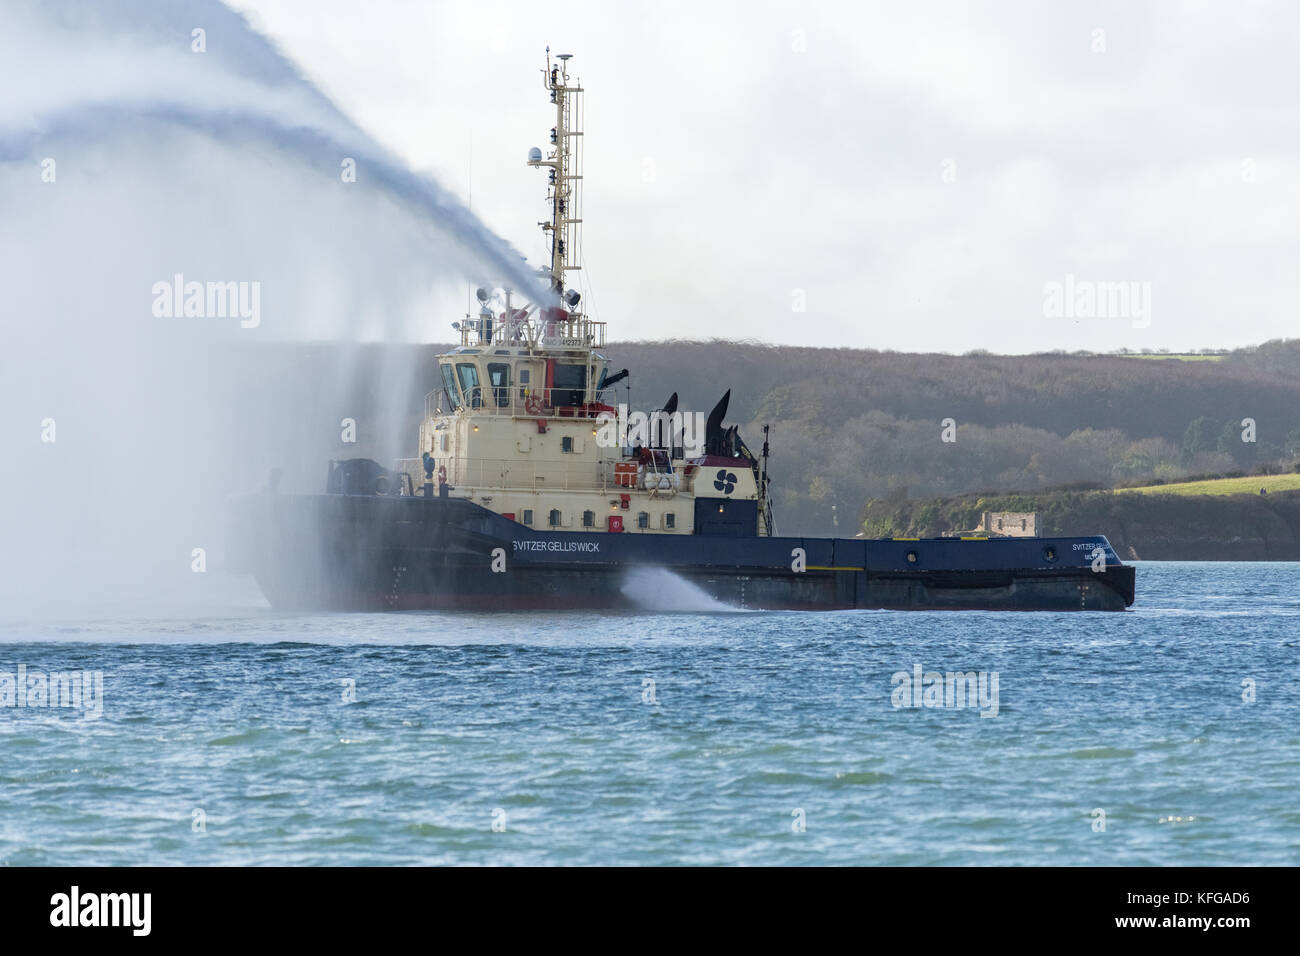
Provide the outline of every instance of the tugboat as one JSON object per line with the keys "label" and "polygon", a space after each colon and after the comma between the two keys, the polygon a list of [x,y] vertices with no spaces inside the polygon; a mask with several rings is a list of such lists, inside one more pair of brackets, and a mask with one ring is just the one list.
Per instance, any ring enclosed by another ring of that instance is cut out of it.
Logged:
{"label": "tugboat", "polygon": [[612,371],[606,353],[606,327],[583,312],[581,295],[566,283],[581,245],[580,85],[570,77],[567,53],[552,60],[548,49],[542,84],[555,111],[549,149],[532,148],[526,164],[546,171],[550,220],[540,224],[550,242],[550,264],[540,270],[538,302],[519,301],[511,289],[478,289],[479,314],[453,324],[460,344],[438,358],[437,388],[426,397],[417,456],[388,467],[367,459],[330,462],[324,495],[264,493],[239,502],[231,564],[253,572],[265,596],[277,608],[356,610],[474,608],[615,608],[637,604],[628,577],[638,569],[658,569],[692,583],[710,597],[739,609],[897,609],[1122,610],[1134,602],[1134,568],[1121,562],[1105,536],[1035,538],[970,535],[950,538],[832,539],[778,535],[771,505],[766,425],[760,454],[753,454],[734,426],[726,427],[729,389],[707,417],[679,412],[676,393],[648,416],[608,404],[628,370]]}

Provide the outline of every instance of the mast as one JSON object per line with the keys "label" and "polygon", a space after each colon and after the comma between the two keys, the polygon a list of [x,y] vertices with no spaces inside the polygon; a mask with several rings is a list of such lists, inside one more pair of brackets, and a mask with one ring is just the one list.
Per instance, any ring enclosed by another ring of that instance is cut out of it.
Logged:
{"label": "mast", "polygon": [[548,45],[546,67],[543,72],[544,88],[548,90],[556,110],[556,120],[550,134],[551,148],[544,157],[538,147],[530,151],[528,165],[548,168],[548,199],[551,209],[551,221],[538,223],[551,241],[550,283],[552,291],[572,308],[577,306],[577,293],[566,293],[566,272],[581,269],[576,259],[580,244],[581,206],[581,153],[577,141],[582,136],[579,98],[583,91],[575,79],[572,83],[566,65],[572,54],[560,54],[552,61]]}
{"label": "mast", "polygon": [[[548,169],[547,200],[550,207],[550,220],[538,223],[550,241],[550,264],[537,268],[537,275],[547,283],[551,296],[516,309],[512,304],[510,288],[478,288],[479,316],[452,324],[461,334],[461,347],[486,344],[525,345],[531,350],[585,351],[592,376],[605,359],[593,352],[605,345],[605,323],[592,320],[578,307],[582,297],[576,289],[566,287],[567,272],[579,270],[581,210],[582,152],[582,87],[567,72],[568,53],[551,57],[549,46],[542,82],[555,108],[555,124],[550,133],[550,148],[545,154],[539,146],[530,148],[526,165]],[[506,309],[498,315],[494,308],[503,295]]]}

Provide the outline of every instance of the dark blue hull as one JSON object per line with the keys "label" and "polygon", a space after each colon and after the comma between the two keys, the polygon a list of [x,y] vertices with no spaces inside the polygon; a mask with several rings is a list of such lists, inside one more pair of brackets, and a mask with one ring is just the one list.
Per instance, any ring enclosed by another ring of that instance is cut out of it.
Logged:
{"label": "dark blue hull", "polygon": [[877,609],[1124,610],[1134,598],[1134,568],[1121,563],[1104,537],[885,540],[536,531],[462,499],[361,495],[269,495],[241,500],[232,548],[236,568],[253,572],[271,604],[284,608],[354,610],[469,608],[614,608],[655,602],[629,592],[629,573],[640,568],[664,568],[724,603],[741,608],[820,610],[852,608]]}

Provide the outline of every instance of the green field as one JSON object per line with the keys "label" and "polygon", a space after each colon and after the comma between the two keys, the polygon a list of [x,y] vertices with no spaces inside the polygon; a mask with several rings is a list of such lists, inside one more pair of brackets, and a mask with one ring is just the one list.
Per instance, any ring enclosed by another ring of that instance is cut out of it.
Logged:
{"label": "green field", "polygon": [[1300,473],[1265,476],[1252,476],[1146,486],[1135,488],[1117,489],[1117,493],[1163,494],[1182,495],[1209,495],[1258,494],[1262,487],[1270,493],[1281,491],[1300,490]]}

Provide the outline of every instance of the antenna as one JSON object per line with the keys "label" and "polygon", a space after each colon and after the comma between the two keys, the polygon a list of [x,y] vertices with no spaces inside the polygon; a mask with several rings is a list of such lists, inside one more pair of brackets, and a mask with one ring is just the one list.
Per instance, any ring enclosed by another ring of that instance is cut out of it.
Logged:
{"label": "antenna", "polygon": [[[472,157],[473,145],[473,132],[471,127],[469,138],[467,181],[467,210],[472,212],[472,179],[473,161]],[[466,318],[470,318],[471,301],[470,296],[473,283],[467,280],[467,303]]]}
{"label": "antenna", "polygon": [[[539,224],[550,239],[551,257],[549,275],[551,290],[560,298],[566,294],[566,272],[581,269],[576,257],[580,247],[581,203],[581,151],[574,147],[583,132],[576,128],[579,124],[578,98],[584,90],[576,81],[571,82],[567,67],[572,54],[557,54],[554,64],[547,46],[546,68],[543,72],[544,86],[556,108],[555,124],[550,133],[550,149],[544,157],[540,148],[534,147],[529,154],[528,165],[548,168],[548,201],[551,207],[550,221]],[[578,304],[574,301],[569,304],[575,311]]]}

